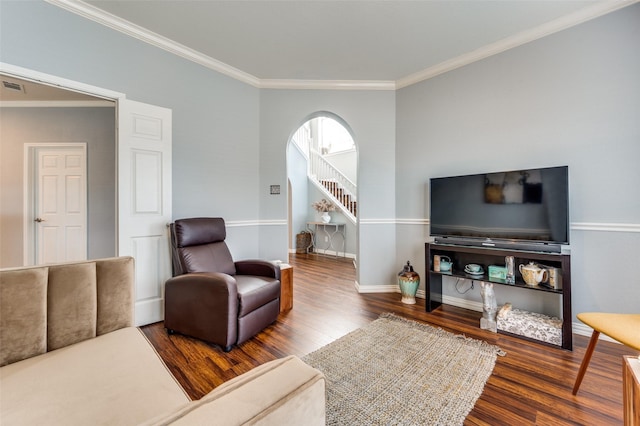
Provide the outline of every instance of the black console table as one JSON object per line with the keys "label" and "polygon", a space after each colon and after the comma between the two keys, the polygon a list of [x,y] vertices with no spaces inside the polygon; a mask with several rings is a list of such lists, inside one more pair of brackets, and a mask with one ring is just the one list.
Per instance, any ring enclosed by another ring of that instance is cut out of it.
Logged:
{"label": "black console table", "polygon": [[[425,243],[425,259],[426,271],[425,275],[426,311],[430,312],[442,305],[442,276],[449,276],[470,279],[531,290],[533,295],[537,292],[545,292],[554,293],[562,298],[562,348],[572,351],[572,327],[570,255],[527,251],[501,249],[430,243]],[[518,264],[527,264],[531,261],[559,269],[563,288],[555,289],[543,285],[535,286],[526,285],[518,269]],[[488,265],[504,265],[506,256],[513,256],[515,261],[515,284],[508,284],[505,280],[488,278]],[[433,266],[433,255],[448,256],[453,264],[451,271],[445,272],[435,272]],[[464,272],[465,264],[475,263],[482,265],[485,272],[482,276],[471,276]],[[519,337],[538,342],[538,341],[517,335]],[[501,331],[501,333],[512,334]]]}

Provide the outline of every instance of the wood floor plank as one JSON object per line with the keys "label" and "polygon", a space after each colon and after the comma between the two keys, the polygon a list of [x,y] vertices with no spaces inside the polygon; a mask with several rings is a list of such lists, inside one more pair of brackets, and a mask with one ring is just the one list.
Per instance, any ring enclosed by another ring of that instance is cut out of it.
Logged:
{"label": "wood floor plank", "polygon": [[480,313],[445,305],[430,313],[425,312],[423,298],[415,305],[401,304],[399,293],[359,294],[355,287],[355,270],[351,260],[338,259],[310,254],[293,254],[289,260],[294,268],[294,309],[281,314],[276,322],[248,341],[226,353],[216,346],[178,334],[169,336],[161,323],[144,326],[142,330],[178,381],[192,399],[198,399],[220,384],[268,361],[290,355],[303,356],[372,321],[385,312],[392,312],[406,318],[427,323],[451,332],[486,341],[501,347],[508,354],[498,359],[493,373],[476,405],[464,422],[468,425],[622,425],[622,356],[639,354],[624,346],[604,341],[599,342],[577,397],[570,393],[589,337],[574,335],[574,352],[538,344],[502,334],[496,334],[479,328]]}

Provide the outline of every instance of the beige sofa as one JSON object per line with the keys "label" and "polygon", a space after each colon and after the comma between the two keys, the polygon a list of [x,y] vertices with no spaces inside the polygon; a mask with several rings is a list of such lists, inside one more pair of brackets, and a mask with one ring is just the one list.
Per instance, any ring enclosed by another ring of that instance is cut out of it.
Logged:
{"label": "beige sofa", "polygon": [[138,328],[133,327],[134,285],[134,263],[131,257],[116,258],[34,267],[0,270],[0,425],[134,425],[199,424],[218,425],[263,424],[283,425],[288,424],[323,425],[325,421],[325,383],[322,374],[293,356],[267,363],[218,387],[198,401],[191,401]]}

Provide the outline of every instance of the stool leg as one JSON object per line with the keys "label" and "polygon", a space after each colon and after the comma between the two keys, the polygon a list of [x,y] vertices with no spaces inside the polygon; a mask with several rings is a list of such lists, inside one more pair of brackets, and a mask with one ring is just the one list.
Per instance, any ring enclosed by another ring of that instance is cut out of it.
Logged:
{"label": "stool leg", "polygon": [[586,351],[581,364],[573,389],[572,394],[576,395],[578,391],[589,364],[599,338],[600,332],[594,330],[593,332]]}

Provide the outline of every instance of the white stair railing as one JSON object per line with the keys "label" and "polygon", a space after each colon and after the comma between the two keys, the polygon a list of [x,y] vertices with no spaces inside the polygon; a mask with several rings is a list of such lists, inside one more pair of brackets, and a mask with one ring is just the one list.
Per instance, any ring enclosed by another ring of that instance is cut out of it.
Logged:
{"label": "white stair railing", "polygon": [[325,196],[333,202],[338,208],[352,223],[356,224],[357,206],[356,196],[357,192],[357,185],[348,178],[339,170],[330,163],[317,151],[313,147],[310,126],[302,125],[291,138],[298,148],[308,160],[308,176]]}
{"label": "white stair railing", "polygon": [[357,206],[357,201],[356,196],[357,190],[357,186],[315,150],[311,149],[309,160],[309,175],[324,191],[348,218],[354,223],[356,222]]}

